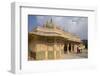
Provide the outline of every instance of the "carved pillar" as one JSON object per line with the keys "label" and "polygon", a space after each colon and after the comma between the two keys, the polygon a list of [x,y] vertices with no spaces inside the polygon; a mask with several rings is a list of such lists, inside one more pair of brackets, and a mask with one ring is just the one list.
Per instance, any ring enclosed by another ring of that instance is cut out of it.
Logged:
{"label": "carved pillar", "polygon": [[46,47],[45,55],[45,59],[48,59],[48,48],[47,39],[45,37],[45,49]]}
{"label": "carved pillar", "polygon": [[74,52],[77,53],[77,45],[75,43],[74,48]]}
{"label": "carved pillar", "polygon": [[67,53],[69,53],[69,43],[67,43]]}
{"label": "carved pillar", "polygon": [[71,42],[71,52],[73,52],[73,44]]}
{"label": "carved pillar", "polygon": [[74,51],[74,43],[73,45],[73,53]]}
{"label": "carved pillar", "polygon": [[48,59],[48,51],[45,51],[45,59]]}
{"label": "carved pillar", "polygon": [[54,54],[54,59],[56,59],[56,38],[54,38],[54,50],[53,48]]}
{"label": "carved pillar", "polygon": [[72,51],[74,54],[74,43],[72,43]]}

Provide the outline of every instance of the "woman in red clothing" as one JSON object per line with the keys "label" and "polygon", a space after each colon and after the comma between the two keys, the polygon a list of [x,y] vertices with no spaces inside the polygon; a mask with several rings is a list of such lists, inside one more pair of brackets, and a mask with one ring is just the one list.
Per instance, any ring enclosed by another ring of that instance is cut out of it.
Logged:
{"label": "woman in red clothing", "polygon": [[77,53],[80,53],[80,50],[78,46],[77,49]]}

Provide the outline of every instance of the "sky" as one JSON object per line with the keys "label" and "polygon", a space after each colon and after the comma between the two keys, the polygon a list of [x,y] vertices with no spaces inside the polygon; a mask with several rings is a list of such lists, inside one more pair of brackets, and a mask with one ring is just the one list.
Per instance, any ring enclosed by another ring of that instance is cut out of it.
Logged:
{"label": "sky", "polygon": [[37,26],[43,26],[43,23],[44,25],[47,21],[52,19],[53,23],[59,26],[66,31],[77,35],[80,36],[81,40],[87,40],[88,38],[88,17],[73,16],[52,16],[46,15],[48,16],[40,15],[28,15],[28,30],[29,32],[32,31],[33,28]]}

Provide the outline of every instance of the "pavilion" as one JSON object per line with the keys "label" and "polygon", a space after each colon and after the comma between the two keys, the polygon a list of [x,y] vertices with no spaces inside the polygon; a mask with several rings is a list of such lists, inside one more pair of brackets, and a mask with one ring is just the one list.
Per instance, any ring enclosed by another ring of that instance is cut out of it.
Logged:
{"label": "pavilion", "polygon": [[43,26],[38,26],[32,30],[32,31],[28,33],[28,47],[29,57],[32,57],[30,58],[34,60],[38,60],[53,59],[60,59],[63,54],[64,54],[68,55],[65,53],[73,53],[77,52],[77,48],[81,43],[82,45],[82,42],[79,36],[76,35],[65,31],[61,28],[57,26],[57,25],[53,23],[52,18],[51,20],[46,22]]}

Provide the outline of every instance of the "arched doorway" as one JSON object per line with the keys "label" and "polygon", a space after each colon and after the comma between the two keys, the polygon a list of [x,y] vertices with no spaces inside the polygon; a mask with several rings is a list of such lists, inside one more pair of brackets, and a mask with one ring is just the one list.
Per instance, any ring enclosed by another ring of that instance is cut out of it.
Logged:
{"label": "arched doorway", "polygon": [[65,42],[64,47],[64,53],[67,53],[67,44]]}

